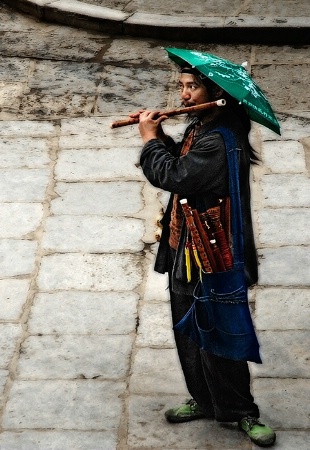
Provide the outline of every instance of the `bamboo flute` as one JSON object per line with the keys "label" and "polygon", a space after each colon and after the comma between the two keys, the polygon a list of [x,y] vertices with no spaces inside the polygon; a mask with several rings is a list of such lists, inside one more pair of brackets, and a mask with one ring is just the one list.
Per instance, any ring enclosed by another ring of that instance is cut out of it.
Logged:
{"label": "bamboo flute", "polygon": [[[187,107],[167,110],[161,111],[158,113],[158,117],[162,116],[166,116],[170,117],[174,116],[188,113],[202,110],[212,108],[218,106],[226,106],[226,99],[221,99],[216,101],[215,101]],[[116,128],[139,123],[139,117],[135,118],[130,118],[113,122],[110,126],[112,128]]]}
{"label": "bamboo flute", "polygon": [[192,211],[194,219],[196,225],[202,242],[211,265],[213,272],[215,272],[219,271],[218,269],[218,265],[213,253],[207,232],[204,230],[200,219],[198,211],[196,209],[192,209]]}
{"label": "bamboo flute", "polygon": [[203,270],[208,273],[212,273],[213,271],[212,267],[202,241],[198,230],[196,226],[192,210],[188,204],[187,199],[180,199],[180,203],[184,212],[187,226],[189,230],[194,243],[197,249],[199,256],[201,260]]}

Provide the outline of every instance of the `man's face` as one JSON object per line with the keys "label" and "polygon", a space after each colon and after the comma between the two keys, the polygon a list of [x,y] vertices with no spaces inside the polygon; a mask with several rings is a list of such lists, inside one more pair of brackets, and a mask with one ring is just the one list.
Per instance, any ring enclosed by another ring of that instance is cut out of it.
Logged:
{"label": "man's face", "polygon": [[181,99],[184,106],[192,106],[202,104],[210,101],[210,97],[206,88],[199,79],[197,79],[193,74],[181,73],[179,80],[179,86]]}

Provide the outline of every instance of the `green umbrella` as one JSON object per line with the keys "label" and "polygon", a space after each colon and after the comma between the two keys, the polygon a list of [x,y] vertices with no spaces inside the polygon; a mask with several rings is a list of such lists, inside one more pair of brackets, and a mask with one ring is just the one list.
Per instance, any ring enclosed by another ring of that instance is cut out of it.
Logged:
{"label": "green umbrella", "polygon": [[280,135],[280,126],[267,99],[259,87],[254,81],[243,66],[236,64],[224,59],[211,54],[190,50],[171,48],[166,48],[169,58],[181,67],[190,65],[209,78],[245,106],[250,119],[263,125]]}

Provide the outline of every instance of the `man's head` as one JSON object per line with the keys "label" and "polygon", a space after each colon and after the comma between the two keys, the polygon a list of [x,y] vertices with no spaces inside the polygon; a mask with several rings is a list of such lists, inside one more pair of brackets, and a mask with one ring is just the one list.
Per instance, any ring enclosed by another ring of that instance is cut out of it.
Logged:
{"label": "man's head", "polygon": [[249,117],[242,104],[210,79],[194,68],[190,67],[183,67],[179,79],[179,86],[181,99],[184,106],[192,106],[217,100],[222,98],[226,100],[226,104],[225,108],[213,108],[187,114],[189,119],[196,117],[202,121],[210,121],[215,117],[228,111],[229,111],[231,116],[238,117],[249,133],[251,126]]}
{"label": "man's head", "polygon": [[[182,69],[179,80],[179,86],[181,99],[184,106],[192,106],[216,100],[222,97],[223,91],[221,88],[206,77],[204,77],[195,69],[188,67]],[[211,110],[207,110],[197,113],[192,114],[200,118],[205,116],[210,115]]]}

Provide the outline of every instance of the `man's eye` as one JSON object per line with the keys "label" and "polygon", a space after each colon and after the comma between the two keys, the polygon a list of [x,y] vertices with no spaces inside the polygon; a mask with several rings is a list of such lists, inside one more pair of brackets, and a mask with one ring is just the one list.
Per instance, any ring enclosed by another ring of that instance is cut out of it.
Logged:
{"label": "man's eye", "polygon": [[185,86],[181,85],[179,85],[178,84],[177,89],[182,90],[185,88],[186,89],[190,89],[188,90],[195,91],[193,90],[197,89],[198,86],[195,84],[190,84]]}

